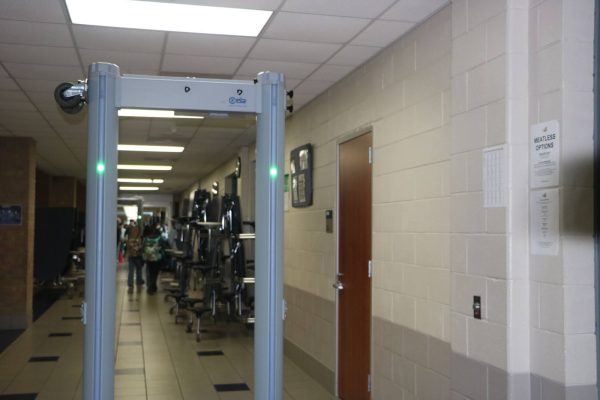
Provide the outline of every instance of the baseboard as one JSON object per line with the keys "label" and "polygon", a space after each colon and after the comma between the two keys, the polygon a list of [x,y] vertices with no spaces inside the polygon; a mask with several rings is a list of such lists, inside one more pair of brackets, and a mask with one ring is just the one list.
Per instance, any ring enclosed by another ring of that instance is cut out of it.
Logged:
{"label": "baseboard", "polygon": [[301,368],[306,373],[331,393],[335,394],[335,372],[329,369],[316,359],[288,340],[284,338],[284,351],[285,355]]}

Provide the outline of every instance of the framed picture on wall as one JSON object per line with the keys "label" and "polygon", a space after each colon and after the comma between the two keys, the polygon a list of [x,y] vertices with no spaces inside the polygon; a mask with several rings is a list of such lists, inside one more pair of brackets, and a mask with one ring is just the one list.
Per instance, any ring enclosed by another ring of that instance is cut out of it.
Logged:
{"label": "framed picture on wall", "polygon": [[291,183],[292,207],[297,208],[312,206],[312,194],[313,190],[312,183],[312,173],[313,163],[312,144],[305,144],[292,150],[290,154],[290,175]]}

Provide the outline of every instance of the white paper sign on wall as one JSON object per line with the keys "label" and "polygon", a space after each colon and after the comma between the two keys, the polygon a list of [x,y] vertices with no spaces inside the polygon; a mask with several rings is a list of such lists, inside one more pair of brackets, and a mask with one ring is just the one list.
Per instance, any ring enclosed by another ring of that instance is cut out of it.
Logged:
{"label": "white paper sign on wall", "polygon": [[530,182],[531,188],[539,188],[550,187],[559,185],[560,164],[560,146],[559,131],[560,129],[558,121],[554,120],[534,125],[531,127],[530,142]]}
{"label": "white paper sign on wall", "polygon": [[506,146],[502,145],[483,149],[483,187],[484,207],[489,208],[506,206],[506,186]]}
{"label": "white paper sign on wall", "polygon": [[538,255],[556,256],[559,252],[560,235],[559,232],[559,189],[546,189],[544,190],[538,190],[530,192],[530,238],[531,254]]}

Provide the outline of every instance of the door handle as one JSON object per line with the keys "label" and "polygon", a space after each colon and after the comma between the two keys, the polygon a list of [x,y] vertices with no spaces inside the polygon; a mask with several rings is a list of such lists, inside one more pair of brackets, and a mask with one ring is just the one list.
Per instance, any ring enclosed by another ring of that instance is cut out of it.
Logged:
{"label": "door handle", "polygon": [[343,290],[344,288],[344,286],[342,282],[341,283],[341,278],[343,275],[343,273],[339,272],[337,272],[336,275],[336,282],[332,285],[334,289],[339,290]]}

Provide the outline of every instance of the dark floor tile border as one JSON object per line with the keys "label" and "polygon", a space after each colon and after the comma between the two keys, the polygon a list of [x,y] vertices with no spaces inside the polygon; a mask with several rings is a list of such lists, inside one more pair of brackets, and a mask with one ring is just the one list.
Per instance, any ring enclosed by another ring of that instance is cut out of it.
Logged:
{"label": "dark floor tile border", "polygon": [[62,320],[81,320],[81,316],[64,316],[63,315]]}
{"label": "dark floor tile border", "polygon": [[212,351],[198,351],[197,354],[199,356],[222,356],[224,355],[223,351],[219,350],[216,350]]}
{"label": "dark floor tile border", "polygon": [[117,343],[119,344],[117,345],[122,346],[135,346],[142,345],[142,342],[140,341],[122,341]]}
{"label": "dark floor tile border", "polygon": [[23,329],[11,329],[7,330],[0,330],[0,353],[7,349],[24,331]]}
{"label": "dark floor tile border", "polygon": [[48,334],[48,337],[69,337],[73,335],[72,333],[68,332],[54,332]]}
{"label": "dark floor tile border", "polygon": [[123,322],[125,323],[121,323],[121,325],[128,326],[139,326],[142,324],[139,322]]}
{"label": "dark floor tile border", "polygon": [[22,394],[0,394],[0,400],[34,400],[36,399],[38,394],[36,393],[24,393]]}
{"label": "dark floor tile border", "polygon": [[29,360],[29,362],[55,362],[59,360],[59,356],[39,356],[37,357],[31,357]]}
{"label": "dark floor tile border", "polygon": [[233,383],[231,384],[215,384],[214,386],[216,391],[219,392],[225,392],[244,391],[248,391],[250,390],[246,383]]}
{"label": "dark floor tile border", "polygon": [[146,369],[142,368],[123,368],[121,369],[115,369],[115,375],[144,375]]}

